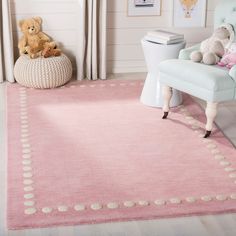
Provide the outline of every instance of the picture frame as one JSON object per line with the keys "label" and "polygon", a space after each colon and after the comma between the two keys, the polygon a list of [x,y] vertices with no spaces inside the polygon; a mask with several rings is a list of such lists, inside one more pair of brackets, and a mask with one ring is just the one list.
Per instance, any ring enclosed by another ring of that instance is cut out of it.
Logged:
{"label": "picture frame", "polygon": [[173,22],[172,20],[173,27],[185,28],[196,27],[205,27],[206,25],[206,12],[207,0],[173,0]]}
{"label": "picture frame", "polygon": [[160,16],[161,14],[161,1],[163,0],[127,0],[127,15],[130,16]]}

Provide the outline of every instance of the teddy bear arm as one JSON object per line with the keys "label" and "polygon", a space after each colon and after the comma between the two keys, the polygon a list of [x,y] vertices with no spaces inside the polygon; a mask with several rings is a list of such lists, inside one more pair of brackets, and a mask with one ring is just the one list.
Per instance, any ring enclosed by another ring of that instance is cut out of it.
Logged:
{"label": "teddy bear arm", "polygon": [[39,37],[41,40],[48,41],[46,42],[50,41],[50,38],[45,34],[41,32],[39,33]]}
{"label": "teddy bear arm", "polygon": [[26,53],[27,40],[25,36],[22,36],[20,40],[19,41],[18,46],[20,54],[22,54]]}

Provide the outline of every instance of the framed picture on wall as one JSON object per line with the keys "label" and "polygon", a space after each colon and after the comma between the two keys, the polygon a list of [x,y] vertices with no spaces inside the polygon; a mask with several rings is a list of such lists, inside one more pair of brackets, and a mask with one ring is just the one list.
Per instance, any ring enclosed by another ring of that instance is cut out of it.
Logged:
{"label": "framed picture on wall", "polygon": [[176,27],[205,27],[206,22],[206,0],[173,0],[173,26]]}
{"label": "framed picture on wall", "polygon": [[161,15],[161,0],[127,0],[128,8],[128,16],[154,16]]}

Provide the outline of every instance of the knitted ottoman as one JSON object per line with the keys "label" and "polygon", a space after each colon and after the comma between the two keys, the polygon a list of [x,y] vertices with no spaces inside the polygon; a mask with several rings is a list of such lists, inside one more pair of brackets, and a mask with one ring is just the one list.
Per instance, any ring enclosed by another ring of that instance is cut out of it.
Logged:
{"label": "knitted ottoman", "polygon": [[60,55],[62,56],[45,58],[41,57],[34,59],[30,59],[28,55],[23,55],[18,58],[15,64],[14,69],[14,75],[17,82],[22,85],[27,87],[40,88],[40,89],[53,88],[60,86],[66,83],[71,79],[72,75],[72,66],[71,62],[65,54]]}

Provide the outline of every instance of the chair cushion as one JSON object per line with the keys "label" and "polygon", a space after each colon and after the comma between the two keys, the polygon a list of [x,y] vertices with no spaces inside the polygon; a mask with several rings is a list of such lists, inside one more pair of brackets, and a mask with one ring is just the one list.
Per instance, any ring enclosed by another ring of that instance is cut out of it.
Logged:
{"label": "chair cushion", "polygon": [[[160,79],[163,84],[168,80],[168,85],[176,88],[174,85],[179,83],[181,84],[177,89],[187,92],[189,92],[190,88],[198,89],[199,91],[190,91],[190,95],[191,94],[195,96],[197,95],[201,98],[205,100],[218,101],[223,101],[230,100],[234,99],[235,95],[235,90],[236,84],[229,74],[229,70],[218,66],[210,66],[199,63],[195,63],[189,60],[171,59],[173,60],[167,60],[159,64],[160,75]],[[205,96],[205,94],[199,96],[199,92],[200,90],[203,94],[205,90],[208,92],[209,96]],[[165,75],[170,79],[165,79]],[[173,81],[173,85],[171,83],[171,79]],[[181,90],[181,86],[184,88]],[[188,89],[185,89],[187,85]]]}

